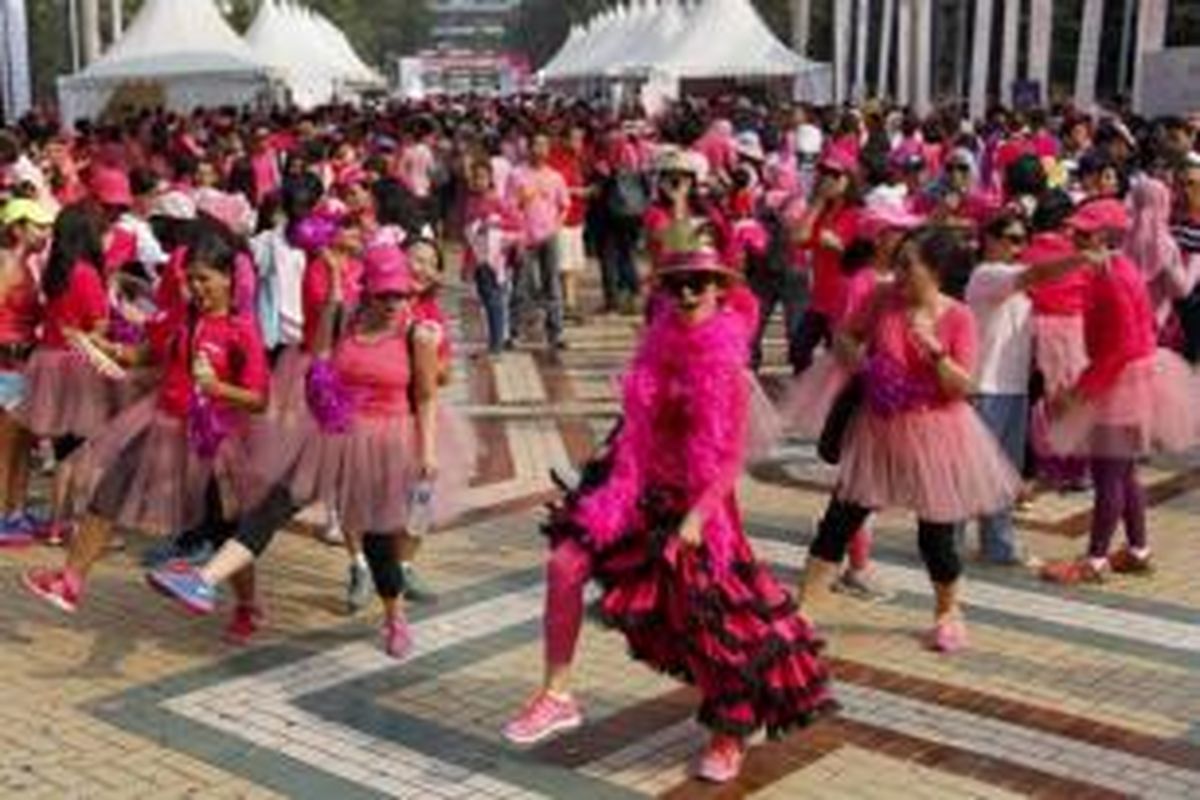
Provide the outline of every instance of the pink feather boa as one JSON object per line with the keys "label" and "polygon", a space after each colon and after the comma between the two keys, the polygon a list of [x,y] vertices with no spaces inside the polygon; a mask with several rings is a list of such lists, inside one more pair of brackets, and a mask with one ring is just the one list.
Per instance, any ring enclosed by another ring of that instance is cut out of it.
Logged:
{"label": "pink feather boa", "polygon": [[715,571],[727,571],[738,532],[733,493],[744,463],[751,379],[746,366],[751,328],[744,309],[727,306],[709,320],[695,327],[687,326],[675,312],[660,313],[651,324],[623,382],[624,425],[615,445],[613,470],[605,484],[580,502],[576,519],[587,531],[592,544],[601,549],[611,546],[635,526],[638,502],[645,490],[657,485],[684,489],[690,509],[698,509],[705,515],[704,541]]}

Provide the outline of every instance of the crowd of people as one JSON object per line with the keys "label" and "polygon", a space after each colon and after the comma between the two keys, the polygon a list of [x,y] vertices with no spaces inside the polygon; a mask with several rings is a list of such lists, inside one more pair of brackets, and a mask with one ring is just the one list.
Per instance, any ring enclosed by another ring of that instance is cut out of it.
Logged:
{"label": "crowd of people", "polygon": [[[384,609],[383,648],[400,659],[412,648],[403,605],[435,596],[414,565],[426,532],[452,518],[476,458],[471,429],[441,397],[455,348],[492,360],[519,346],[563,359],[565,329],[599,313],[641,317],[641,338],[622,383],[622,422],[550,513],[543,684],[503,733],[522,745],[583,724],[569,681],[590,577],[600,582],[602,617],[628,637],[633,656],[699,687],[699,719],[712,733],[697,774],[720,783],[736,777],[754,732],[782,733],[836,707],[813,618],[829,589],[869,599],[888,593],[871,565],[872,512],[910,510],[936,601],[928,646],[949,655],[969,644],[961,606],[964,527],[977,522],[982,560],[1031,568],[1064,585],[1153,570],[1139,462],[1160,451],[1188,449],[1200,439],[1193,365],[1200,357],[1200,162],[1188,120],[1000,109],[975,122],[948,108],[924,117],[878,104],[832,109],[765,106],[737,96],[682,101],[654,119],[551,96],[296,112],[211,109],[184,115],[155,111],[63,132],[57,121],[31,116],[0,138],[0,546],[52,543],[67,548],[62,566],[27,571],[27,590],[70,613],[84,601],[90,569],[132,529],[163,537],[144,557],[149,584],[193,613],[214,614],[221,583],[234,597],[226,638],[245,644],[262,624],[254,564],[302,509],[322,504],[348,553],[347,608],[355,612],[376,592]],[[784,432],[813,439],[838,476],[795,600],[754,556],[735,495],[746,462],[770,450]],[[1018,538],[1013,511],[1037,491],[1094,491],[1091,537],[1079,559],[1041,563]],[[450,264],[473,290],[486,331],[480,342],[458,342],[441,294]],[[782,309],[792,386],[772,403],[759,384],[765,330]],[[46,507],[29,504],[30,473],[38,459],[54,473]],[[597,262],[602,302],[593,308],[581,285]]]}

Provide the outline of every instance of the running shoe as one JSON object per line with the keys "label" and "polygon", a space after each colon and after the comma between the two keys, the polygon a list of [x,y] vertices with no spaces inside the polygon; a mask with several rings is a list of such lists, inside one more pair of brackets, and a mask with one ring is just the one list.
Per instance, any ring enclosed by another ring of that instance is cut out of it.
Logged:
{"label": "running shoe", "polygon": [[851,570],[845,570],[831,586],[833,591],[850,596],[856,599],[872,602],[886,602],[894,597],[894,593],[881,582],[876,572],[872,571],[868,572]]}
{"label": "running shoe", "polygon": [[174,536],[167,539],[157,542],[149,547],[142,553],[140,561],[143,568],[148,569],[155,569],[171,561],[185,561],[195,566],[199,566],[207,562],[212,556],[214,551],[211,543],[205,540],[194,546],[189,547],[181,536]]}
{"label": "running shoe", "polygon": [[33,530],[22,522],[22,515],[18,513],[6,517],[0,521],[0,549],[21,548],[29,546],[36,540]]}
{"label": "running shoe", "polygon": [[182,605],[189,612],[198,615],[209,615],[215,611],[217,594],[216,588],[206,583],[195,568],[186,562],[175,561],[147,573],[146,578],[151,587]]}
{"label": "running shoe", "polygon": [[38,534],[45,542],[48,546],[57,547],[64,546],[70,539],[74,533],[75,528],[73,524],[69,522],[57,521],[49,521],[41,530]]}
{"label": "running shoe", "polygon": [[346,600],[348,613],[352,615],[362,610],[370,600],[372,589],[372,579],[368,567],[353,561],[349,566]]}
{"label": "running shoe", "polygon": [[723,735],[714,735],[699,760],[696,773],[698,778],[711,783],[722,784],[735,780],[740,773],[746,754],[744,743],[735,737]]}
{"label": "running shoe", "polygon": [[75,614],[83,594],[83,585],[80,577],[71,575],[64,569],[35,568],[24,572],[22,579],[24,587],[36,596],[67,613]]}
{"label": "running shoe", "polygon": [[1126,546],[1109,557],[1109,565],[1113,572],[1119,574],[1148,575],[1154,573],[1154,566],[1148,551],[1145,556],[1139,557]]}
{"label": "running shoe", "polygon": [[437,602],[438,596],[412,564],[400,564],[403,578],[403,597],[410,602],[421,604],[432,604]]}
{"label": "running shoe", "polygon": [[238,604],[233,610],[230,620],[225,629],[223,637],[228,644],[239,646],[245,646],[260,629],[263,615],[261,609],[254,605],[244,605]]}
{"label": "running shoe", "polygon": [[583,723],[583,715],[581,709],[572,696],[556,697],[547,691],[541,691],[523,708],[519,715],[504,727],[503,736],[510,742],[520,745],[531,745],[541,741],[555,734],[579,728]]}
{"label": "running shoe", "polygon": [[411,632],[406,619],[402,614],[385,621],[382,630],[382,634],[384,651],[390,656],[399,660],[405,658],[412,649],[413,642]]}
{"label": "running shoe", "polygon": [[946,654],[953,654],[966,648],[968,644],[967,630],[964,621],[959,618],[940,620],[931,631],[928,644],[931,650]]}
{"label": "running shoe", "polygon": [[1089,559],[1084,559],[1048,562],[1041,569],[1039,574],[1043,580],[1063,585],[1073,585],[1081,583],[1102,583],[1105,577],[1104,570],[1093,565]]}

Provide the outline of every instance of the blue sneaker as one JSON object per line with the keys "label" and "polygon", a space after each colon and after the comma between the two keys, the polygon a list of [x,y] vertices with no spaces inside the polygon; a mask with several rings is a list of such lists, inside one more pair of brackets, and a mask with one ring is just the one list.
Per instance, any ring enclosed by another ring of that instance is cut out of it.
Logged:
{"label": "blue sneaker", "polygon": [[28,547],[33,544],[36,538],[33,529],[21,523],[22,514],[18,513],[3,518],[0,522],[0,549]]}
{"label": "blue sneaker", "polygon": [[209,541],[203,541],[194,548],[181,547],[179,537],[172,537],[156,543],[145,550],[141,556],[141,563],[144,568],[150,570],[156,569],[173,561],[183,561],[195,566],[199,566],[209,561],[214,553],[212,545]]}
{"label": "blue sneaker", "polygon": [[172,561],[159,568],[147,573],[146,578],[151,587],[182,605],[190,613],[198,615],[209,615],[215,612],[217,593],[216,588],[206,583],[192,565],[183,561]]}
{"label": "blue sneaker", "polygon": [[45,511],[38,511],[27,509],[22,511],[14,512],[6,517],[2,524],[5,527],[23,531],[28,533],[32,536],[36,537],[39,531],[43,530],[49,522],[49,513]]}

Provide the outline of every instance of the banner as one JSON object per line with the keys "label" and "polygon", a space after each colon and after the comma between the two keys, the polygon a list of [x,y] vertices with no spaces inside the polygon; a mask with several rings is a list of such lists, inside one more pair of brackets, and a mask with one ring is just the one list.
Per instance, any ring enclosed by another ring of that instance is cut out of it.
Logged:
{"label": "banner", "polygon": [[32,97],[28,41],[28,31],[25,0],[0,0],[0,39],[3,43],[3,49],[0,53],[0,83],[6,120],[11,123],[29,111],[32,103]]}

